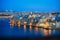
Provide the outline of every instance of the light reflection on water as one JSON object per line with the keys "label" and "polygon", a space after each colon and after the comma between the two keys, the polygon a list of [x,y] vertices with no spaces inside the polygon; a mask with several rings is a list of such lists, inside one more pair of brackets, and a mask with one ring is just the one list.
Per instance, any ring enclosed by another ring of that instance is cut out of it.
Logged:
{"label": "light reflection on water", "polygon": [[[60,31],[59,33],[60,30],[47,30],[42,28],[38,28],[36,25],[36,27],[24,25],[24,26],[17,27],[19,26],[13,26],[13,28],[10,28],[10,24],[9,21],[5,20],[6,21],[0,21],[0,29],[2,32],[1,31],[0,36],[2,35],[5,36],[3,35],[8,36],[19,36],[17,37],[21,36],[20,37],[24,36],[22,37],[27,36],[33,37],[32,36],[34,37],[37,36],[41,37],[41,34],[43,36],[56,35],[60,35]],[[11,25],[11,27],[12,27],[12,26]],[[25,33],[25,34],[24,35],[24,33]],[[55,33],[56,33],[56,34],[55,35]]]}
{"label": "light reflection on water", "polygon": [[26,32],[26,25],[24,25],[24,32]]}
{"label": "light reflection on water", "polygon": [[38,31],[38,27],[35,27],[35,33],[37,36]]}
{"label": "light reflection on water", "polygon": [[32,31],[32,26],[29,26],[30,32]]}
{"label": "light reflection on water", "polygon": [[43,29],[43,32],[44,36],[50,35],[51,34],[51,30],[49,30]]}
{"label": "light reflection on water", "polygon": [[[38,31],[41,31],[42,35],[45,36],[51,35],[51,31],[53,30],[48,30],[40,28],[39,28],[36,26],[37,27],[29,26],[29,28],[28,28],[30,32],[30,33],[34,30],[35,31],[35,35],[36,35],[40,32]],[[27,30],[27,26],[25,25],[21,27],[25,28],[24,29],[24,34]],[[20,28],[19,26],[18,28]],[[34,29],[33,30],[33,28],[34,28]]]}

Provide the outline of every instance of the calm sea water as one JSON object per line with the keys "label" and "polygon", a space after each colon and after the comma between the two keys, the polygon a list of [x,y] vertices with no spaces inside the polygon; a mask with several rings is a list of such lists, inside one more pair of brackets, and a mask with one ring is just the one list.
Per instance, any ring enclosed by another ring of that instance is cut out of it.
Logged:
{"label": "calm sea water", "polygon": [[24,26],[20,26],[20,29],[18,26],[14,26],[12,29],[9,22],[11,20],[9,19],[5,19],[7,18],[3,19],[0,19],[0,37],[39,37],[50,36],[54,36],[52,37],[56,36],[60,36],[60,30],[48,30],[36,27]]}

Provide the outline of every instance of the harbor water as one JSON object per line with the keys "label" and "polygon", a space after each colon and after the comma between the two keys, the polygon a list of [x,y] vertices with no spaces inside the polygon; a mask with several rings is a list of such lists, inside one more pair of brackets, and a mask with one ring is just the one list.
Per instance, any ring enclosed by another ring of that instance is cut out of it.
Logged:
{"label": "harbor water", "polygon": [[23,25],[19,27],[17,26],[13,26],[13,29],[11,25],[10,27],[10,19],[8,18],[0,18],[0,37],[30,37],[35,38],[33,37],[38,37],[51,36],[51,37],[60,36],[60,30],[56,30],[52,29],[54,30],[49,30],[45,29],[32,26],[25,26]]}

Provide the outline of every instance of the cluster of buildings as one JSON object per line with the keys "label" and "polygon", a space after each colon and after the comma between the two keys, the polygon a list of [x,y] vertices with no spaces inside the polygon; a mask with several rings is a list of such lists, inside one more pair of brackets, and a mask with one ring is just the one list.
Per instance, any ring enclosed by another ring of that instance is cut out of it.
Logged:
{"label": "cluster of buildings", "polygon": [[43,26],[51,28],[60,28],[60,13],[58,12],[52,13],[54,12],[50,13],[46,13],[36,12],[0,12],[0,17],[2,13],[2,17],[3,15],[7,16],[5,15],[11,16],[11,19],[13,19],[17,21],[20,20],[22,23],[22,25],[25,21],[27,24],[32,23],[34,25],[40,26],[43,27]]}

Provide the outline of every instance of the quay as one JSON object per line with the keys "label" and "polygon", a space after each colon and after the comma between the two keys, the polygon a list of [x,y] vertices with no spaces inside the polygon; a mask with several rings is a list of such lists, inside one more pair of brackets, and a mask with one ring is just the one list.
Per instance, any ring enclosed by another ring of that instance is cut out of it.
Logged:
{"label": "quay", "polygon": [[[10,20],[10,25],[11,23],[13,27],[14,26],[18,26],[19,27],[23,25],[24,26],[28,26],[41,28],[48,30],[53,30],[54,29],[59,30],[60,28],[56,28],[52,26],[49,26],[51,25],[47,22],[45,23],[41,22],[43,23],[39,23],[33,24],[32,22],[28,23],[30,22],[26,23],[28,22],[21,22],[19,19],[18,21],[12,20],[12,23],[11,22]],[[14,23],[13,24],[13,22],[14,22]]]}

